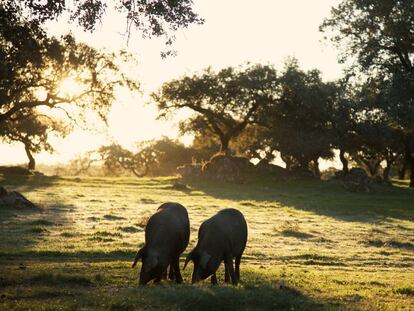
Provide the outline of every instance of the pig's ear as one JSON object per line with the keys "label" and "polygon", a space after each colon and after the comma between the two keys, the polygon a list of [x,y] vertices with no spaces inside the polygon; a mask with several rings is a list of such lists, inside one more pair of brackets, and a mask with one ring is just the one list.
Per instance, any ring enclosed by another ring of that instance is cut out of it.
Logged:
{"label": "pig's ear", "polygon": [[189,253],[186,258],[185,263],[183,267],[183,271],[185,269],[190,260],[193,260],[193,251]]}
{"label": "pig's ear", "polygon": [[137,251],[134,261],[132,265],[132,267],[133,269],[136,265],[139,259],[142,258],[144,250],[144,247],[143,247]]}
{"label": "pig's ear", "polygon": [[211,258],[211,255],[206,252],[205,252],[201,255],[200,262],[200,266],[204,269],[208,268],[207,267],[208,262]]}

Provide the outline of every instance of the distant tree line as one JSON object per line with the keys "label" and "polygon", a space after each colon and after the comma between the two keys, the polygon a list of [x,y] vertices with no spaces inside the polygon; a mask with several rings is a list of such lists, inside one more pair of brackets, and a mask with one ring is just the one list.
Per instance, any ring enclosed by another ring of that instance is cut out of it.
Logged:
{"label": "distant tree line", "polygon": [[137,143],[133,150],[128,149],[116,143],[101,146],[96,150],[92,150],[81,155],[74,159],[64,166],[60,165],[54,173],[59,175],[63,175],[122,176],[127,176],[129,175],[137,177],[152,176],[169,176],[174,175],[177,171],[177,167],[190,163],[200,163],[208,161],[216,152],[216,148],[211,146],[186,146],[177,140],[166,137],[163,137],[157,140],[150,140]]}
{"label": "distant tree line", "polygon": [[244,156],[272,161],[279,153],[288,170],[312,171],[318,177],[320,159],[332,159],[336,149],[342,164],[342,172],[346,175],[349,171],[349,161],[355,162],[373,176],[379,174],[382,163],[384,165],[383,176],[387,180],[392,166],[400,166],[403,174],[411,162],[414,126],[413,104],[409,91],[398,75],[357,78],[351,76],[334,82],[324,82],[318,70],[303,71],[295,59],[288,59],[280,73],[272,66],[253,65],[237,68],[226,68],[216,73],[209,69],[197,75],[187,76],[164,84],[159,91],[153,94],[153,99],[157,102],[162,117],[167,117],[172,113],[184,108],[189,108],[194,111],[194,115],[180,124],[182,133],[191,133],[198,137],[207,138],[203,142],[210,144],[211,139],[220,145],[218,152],[228,154],[237,153]]}

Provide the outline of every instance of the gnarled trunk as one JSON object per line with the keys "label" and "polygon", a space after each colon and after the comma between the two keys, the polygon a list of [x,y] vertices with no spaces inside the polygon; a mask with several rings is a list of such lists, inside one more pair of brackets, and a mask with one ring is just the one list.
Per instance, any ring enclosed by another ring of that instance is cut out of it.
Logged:
{"label": "gnarled trunk", "polygon": [[317,158],[312,161],[313,163],[313,173],[315,177],[320,178],[320,172],[318,158]]}
{"label": "gnarled trunk", "polygon": [[410,167],[410,182],[409,187],[413,187],[414,189],[414,150],[412,150],[411,145],[410,137],[409,137],[405,140],[404,144],[405,150],[405,158],[407,163]]}
{"label": "gnarled trunk", "polygon": [[220,136],[220,142],[221,144],[220,149],[220,153],[227,155],[229,155],[230,152],[229,147],[230,138],[226,137],[227,136],[222,136],[221,138]]}
{"label": "gnarled trunk", "polygon": [[370,160],[361,159],[361,161],[368,169],[370,176],[372,176],[372,177],[377,175],[380,167],[381,160],[378,160],[374,162],[368,161]]}
{"label": "gnarled trunk", "polygon": [[29,160],[28,167],[29,170],[35,170],[35,160],[32,154],[31,153],[30,146],[27,144],[25,144],[25,148],[26,154]]}
{"label": "gnarled trunk", "polygon": [[345,150],[341,149],[340,150],[339,157],[342,164],[342,171],[344,176],[348,174],[349,172],[349,168],[348,166],[349,162],[345,156]]}

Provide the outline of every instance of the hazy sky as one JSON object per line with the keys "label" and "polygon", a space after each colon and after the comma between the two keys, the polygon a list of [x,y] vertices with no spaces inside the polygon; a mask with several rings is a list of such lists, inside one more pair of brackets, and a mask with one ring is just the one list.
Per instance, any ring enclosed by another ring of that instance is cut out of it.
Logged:
{"label": "hazy sky", "polygon": [[[163,135],[172,136],[177,135],[177,129],[173,122],[156,121],[157,109],[152,105],[147,105],[146,95],[161,85],[164,81],[211,66],[217,69],[246,62],[270,63],[280,67],[286,57],[291,56],[298,58],[301,65],[304,69],[317,68],[321,70],[325,79],[334,79],[340,76],[341,68],[337,61],[337,52],[323,37],[318,28],[324,17],[328,17],[331,6],[339,2],[338,0],[258,0],[254,1],[240,0],[194,0],[194,8],[205,20],[205,24],[176,32],[176,40],[173,46],[178,56],[165,59],[160,58],[160,52],[165,49],[160,39],[144,40],[137,38],[139,33],[133,33],[128,44],[124,36],[125,22],[116,12],[109,12],[103,22],[93,34],[84,33],[74,26],[63,22],[51,24],[49,28],[55,34],[62,34],[71,30],[77,38],[94,46],[110,49],[126,48],[138,58],[137,79],[141,82],[143,95],[124,94],[114,106],[109,119],[109,130],[98,132],[87,132],[78,130],[65,139],[54,139],[53,143],[57,152],[52,155],[45,153],[36,156],[38,162],[62,162],[72,159],[76,154],[96,148],[102,144],[114,140],[130,148],[135,141],[146,139],[157,138]],[[0,164],[27,162],[23,147],[18,144],[14,146],[0,145]]]}

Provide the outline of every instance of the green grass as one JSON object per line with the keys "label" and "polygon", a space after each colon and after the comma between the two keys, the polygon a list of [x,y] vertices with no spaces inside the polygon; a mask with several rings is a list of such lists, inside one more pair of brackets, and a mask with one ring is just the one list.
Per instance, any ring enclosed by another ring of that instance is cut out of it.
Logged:
{"label": "green grass", "polygon": [[[407,182],[395,181],[395,187],[385,187],[371,193],[351,193],[344,190],[340,182],[319,182],[308,180],[298,180],[281,182],[265,180],[236,185],[201,182],[188,182],[190,190],[184,192],[170,189],[175,178],[84,178],[22,177],[4,178],[0,177],[0,184],[11,190],[18,190],[41,207],[35,210],[20,210],[0,206],[0,310],[76,310],[80,309],[113,310],[161,309],[176,310],[414,310],[414,191],[407,189]],[[137,285],[138,270],[130,269],[137,248],[143,243],[145,222],[160,204],[167,201],[181,202],[189,211],[191,226],[190,246],[182,257],[195,245],[198,228],[202,221],[222,208],[233,207],[243,211],[249,226],[249,240],[242,263],[241,284],[236,287],[223,284],[222,267],[219,273],[219,286],[211,286],[208,281],[194,286],[189,285],[191,269],[187,268],[183,273],[185,284],[179,286],[166,280],[159,286],[151,285],[141,289]]]}

